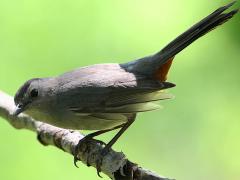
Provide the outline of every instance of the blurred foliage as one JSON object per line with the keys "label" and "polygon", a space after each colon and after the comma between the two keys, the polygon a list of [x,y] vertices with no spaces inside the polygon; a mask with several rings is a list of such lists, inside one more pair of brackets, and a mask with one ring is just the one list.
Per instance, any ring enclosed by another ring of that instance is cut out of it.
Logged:
{"label": "blurred foliage", "polygon": [[[120,0],[91,1],[85,0],[64,0],[60,1],[36,0],[0,0],[0,89],[13,95],[17,89],[24,81],[33,77],[41,77],[57,75],[77,67],[91,64],[112,62],[119,63],[145,56],[157,51],[190,26],[219,7],[229,2],[225,0],[213,1],[204,0],[200,1],[182,0],[165,1],[161,0]],[[177,56],[169,76],[169,81],[178,84],[175,88],[170,90],[177,98],[161,103],[165,106],[163,110],[140,114],[136,122],[113,148],[124,151],[130,159],[145,167],[167,176],[181,180],[199,180],[203,179],[234,180],[240,180],[240,109],[240,73],[239,69],[240,65],[240,16],[238,15],[229,22],[202,38],[182,52]],[[36,135],[32,132],[15,130],[5,121],[1,119],[0,124],[0,140],[1,144],[0,163],[0,179],[8,180],[17,179],[28,179],[41,180],[56,179],[60,180],[97,179],[95,168],[88,168],[81,164],[79,169],[74,167],[72,157],[52,147],[44,147],[36,141]],[[99,138],[108,141],[114,133],[109,133]]]}

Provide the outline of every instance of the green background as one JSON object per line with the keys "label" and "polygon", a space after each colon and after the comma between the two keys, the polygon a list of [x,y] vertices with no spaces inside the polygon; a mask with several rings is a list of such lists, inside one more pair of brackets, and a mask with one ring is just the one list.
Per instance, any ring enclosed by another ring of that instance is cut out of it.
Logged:
{"label": "green background", "polygon": [[[77,67],[98,63],[104,63],[113,62],[118,63],[125,62],[154,53],[182,32],[220,6],[224,5],[230,1],[215,1],[203,0],[199,1],[181,0],[143,0],[139,1],[135,0],[64,0],[60,1],[52,0],[0,0],[0,89],[12,95],[25,80],[35,77],[41,77],[57,75]],[[160,174],[179,180],[200,180],[205,179],[228,180],[240,180],[240,95],[240,16],[239,14],[229,22],[201,39],[176,56],[168,80],[178,85],[169,91],[175,95],[175,99],[162,102],[164,110],[139,114],[138,119],[130,129],[125,133],[114,147],[115,150],[122,151],[133,161]],[[80,169],[73,167],[73,157],[53,147],[45,147],[39,144],[34,133],[24,130],[15,130],[6,121],[1,118],[0,123],[0,140],[1,144],[0,159],[0,179],[6,180],[19,179],[28,179],[41,180],[56,179],[61,180],[98,179],[94,168],[89,168],[79,163]],[[98,138],[107,141],[115,134],[109,133]]]}

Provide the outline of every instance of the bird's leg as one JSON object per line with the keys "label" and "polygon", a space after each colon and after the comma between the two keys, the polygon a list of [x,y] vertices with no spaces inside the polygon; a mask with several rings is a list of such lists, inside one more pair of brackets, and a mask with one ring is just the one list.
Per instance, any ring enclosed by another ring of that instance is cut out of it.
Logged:
{"label": "bird's leg", "polygon": [[[118,129],[124,126],[124,124],[108,129],[104,130],[100,130],[89,134],[84,137],[84,138],[79,141],[75,149],[74,156],[74,164],[77,168],[78,167],[76,163],[80,160],[77,156],[78,154],[78,150],[79,150],[82,143],[85,143],[90,140],[94,137],[102,134],[113,130]],[[98,140],[95,141],[100,142],[98,143],[102,144],[106,145],[107,144],[102,141]],[[87,165],[90,166],[88,162],[88,159],[87,161]]]}
{"label": "bird's leg", "polygon": [[109,151],[110,149],[113,145],[119,138],[128,128],[134,121],[136,117],[136,114],[132,114],[134,115],[128,118],[128,122],[124,124],[117,134],[113,137],[111,141],[103,148],[101,152],[98,156],[96,163],[96,167],[98,176],[101,177],[100,175],[102,163],[102,161],[104,157]]}

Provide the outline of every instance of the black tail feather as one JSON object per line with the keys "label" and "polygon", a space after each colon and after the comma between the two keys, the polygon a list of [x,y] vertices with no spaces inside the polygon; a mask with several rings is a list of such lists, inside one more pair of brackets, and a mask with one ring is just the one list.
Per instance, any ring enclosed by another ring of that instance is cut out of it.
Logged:
{"label": "black tail feather", "polygon": [[210,22],[219,15],[234,4],[235,3],[237,2],[235,1],[225,6],[221,7],[213,12],[213,13],[209,15],[196,24],[179,36],[171,42],[158,53],[156,55],[160,54],[168,50],[174,46],[178,43],[187,38],[190,34],[194,33],[197,29],[199,29],[204,25],[209,23]]}
{"label": "black tail feather", "polygon": [[158,61],[159,61],[158,65],[165,64],[168,60],[170,58],[177,54],[181,51],[186,47],[202,36],[224,23],[233,17],[238,11],[238,9],[231,11],[228,13],[223,13],[225,10],[232,6],[235,2],[233,2],[229,4],[218,9],[208,16],[196,24],[179,36],[174,40],[171,42],[159,52],[153,56],[152,55],[153,60]]}
{"label": "black tail feather", "polygon": [[194,25],[175,39],[166,46],[160,51],[152,56],[150,56],[133,61],[129,63],[123,64],[121,65],[127,70],[133,72],[135,72],[148,75],[152,75],[164,64],[170,60],[177,54],[189,45],[202,36],[224,23],[230,19],[237,13],[239,9],[236,9],[227,13],[222,13],[226,10],[233,5],[236,1],[233,2],[225,6],[219,8],[209,15]]}

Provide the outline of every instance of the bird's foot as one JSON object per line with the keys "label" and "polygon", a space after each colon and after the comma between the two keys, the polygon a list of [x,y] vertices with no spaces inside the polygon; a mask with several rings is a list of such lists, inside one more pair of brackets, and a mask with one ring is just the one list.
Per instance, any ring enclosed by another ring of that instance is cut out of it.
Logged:
{"label": "bird's foot", "polygon": [[[75,148],[74,153],[74,164],[78,169],[77,162],[81,160],[78,155],[80,148],[81,150],[82,148],[84,152],[82,153],[87,153],[87,158],[86,162],[87,166],[90,166],[89,159],[89,154],[91,149],[90,148],[87,144],[88,144],[88,142],[93,140],[93,138],[94,137],[90,134],[88,135],[87,135],[82,139],[79,141]],[[107,144],[102,141],[98,140],[94,140],[95,141],[96,141],[102,145],[106,145]],[[84,145],[85,145],[84,148],[81,147]]]}
{"label": "bird's foot", "polygon": [[103,148],[99,154],[98,154],[96,158],[96,162],[94,163],[96,163],[97,175],[102,178],[102,176],[100,175],[102,163],[103,162],[103,158],[108,154],[109,150],[109,148],[106,148],[106,145],[105,148]]}

